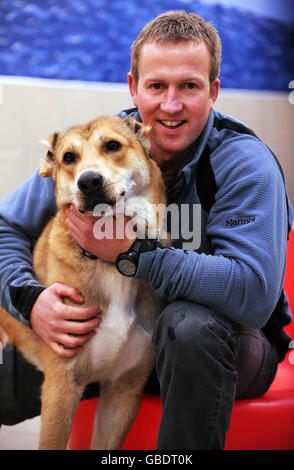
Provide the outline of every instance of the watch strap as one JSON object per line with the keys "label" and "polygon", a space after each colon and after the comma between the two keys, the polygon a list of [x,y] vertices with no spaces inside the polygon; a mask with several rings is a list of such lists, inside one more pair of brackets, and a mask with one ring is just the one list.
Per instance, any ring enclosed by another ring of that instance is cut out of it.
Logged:
{"label": "watch strap", "polygon": [[140,253],[144,252],[153,251],[157,248],[162,248],[162,246],[159,240],[160,239],[139,239],[139,240],[141,243],[141,248]]}
{"label": "watch strap", "polygon": [[158,247],[162,247],[158,239],[136,239],[129,249],[129,250],[118,255],[115,263],[118,270],[121,274],[128,275],[121,270],[120,264],[122,260],[128,260],[134,264],[132,265],[138,266],[139,258],[140,254],[144,252],[153,251]]}

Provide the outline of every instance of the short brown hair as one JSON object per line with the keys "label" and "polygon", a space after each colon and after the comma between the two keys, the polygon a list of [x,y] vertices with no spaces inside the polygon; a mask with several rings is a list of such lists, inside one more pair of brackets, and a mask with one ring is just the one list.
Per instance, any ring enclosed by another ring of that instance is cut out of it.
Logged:
{"label": "short brown hair", "polygon": [[211,84],[217,78],[220,72],[221,50],[221,42],[216,28],[195,13],[188,13],[184,11],[169,11],[160,15],[146,25],[133,43],[131,49],[131,73],[137,83],[138,79],[138,66],[140,50],[145,43],[150,42],[175,42],[183,40],[193,40],[199,42],[204,40],[211,56],[211,68],[209,80]]}

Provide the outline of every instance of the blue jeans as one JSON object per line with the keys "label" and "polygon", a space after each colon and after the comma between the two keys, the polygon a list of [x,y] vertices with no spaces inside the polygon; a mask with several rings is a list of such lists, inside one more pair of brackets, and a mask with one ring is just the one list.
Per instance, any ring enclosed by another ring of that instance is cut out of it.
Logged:
{"label": "blue jeans", "polygon": [[261,330],[245,327],[238,324],[206,307],[187,301],[176,301],[165,307],[160,316],[153,337],[156,353],[156,371],[159,381],[163,412],[157,443],[157,450],[185,450],[224,449],[225,439],[229,427],[234,400],[259,396],[266,392],[275,377],[278,363],[277,353],[268,341]]}

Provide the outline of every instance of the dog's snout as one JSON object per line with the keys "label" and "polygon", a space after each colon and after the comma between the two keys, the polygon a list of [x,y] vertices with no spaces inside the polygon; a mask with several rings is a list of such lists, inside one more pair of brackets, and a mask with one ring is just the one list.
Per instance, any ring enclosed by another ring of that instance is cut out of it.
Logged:
{"label": "dog's snout", "polygon": [[103,177],[98,173],[92,171],[88,171],[84,173],[83,173],[78,180],[78,187],[81,192],[88,195],[96,192],[100,190],[103,184]]}

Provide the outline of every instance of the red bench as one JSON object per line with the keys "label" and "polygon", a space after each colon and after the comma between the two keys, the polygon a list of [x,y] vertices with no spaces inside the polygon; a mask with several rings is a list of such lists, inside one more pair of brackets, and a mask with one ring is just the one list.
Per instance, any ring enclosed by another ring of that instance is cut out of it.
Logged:
{"label": "red bench", "polygon": [[[233,410],[230,429],[227,436],[225,450],[294,450],[294,351],[290,350],[284,361],[279,365],[276,377],[268,392],[260,398],[236,401]],[[123,450],[152,450],[156,448],[156,441],[162,410],[159,395],[145,395],[138,416],[131,429],[123,445]],[[68,448],[72,450],[76,449],[80,450],[89,449],[93,425],[93,418],[98,399],[90,399],[80,403],[75,416],[73,427],[69,442]],[[292,312],[294,312],[294,231],[292,230],[290,237],[286,274],[284,286],[289,299]],[[294,339],[294,322],[286,329]]]}

